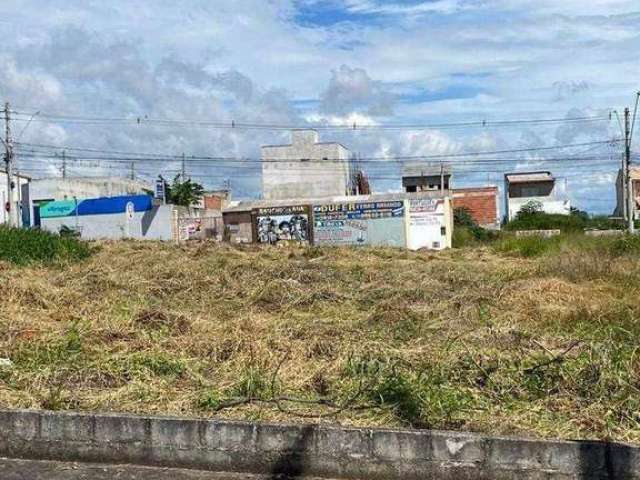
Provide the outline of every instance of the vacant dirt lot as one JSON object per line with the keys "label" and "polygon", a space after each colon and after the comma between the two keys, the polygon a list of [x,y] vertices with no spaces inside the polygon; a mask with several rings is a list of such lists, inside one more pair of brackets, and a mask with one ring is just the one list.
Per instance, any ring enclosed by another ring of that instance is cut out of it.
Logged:
{"label": "vacant dirt lot", "polygon": [[339,422],[345,424],[471,430],[505,434],[520,433],[543,437],[602,438],[640,442],[640,260],[632,255],[595,249],[564,248],[529,259],[481,247],[438,253],[410,253],[392,249],[238,248],[202,244],[186,247],[131,242],[99,245],[89,260],[56,267],[0,265],[0,355],[13,363],[0,368],[0,407],[95,410],[174,414],[292,422]]}

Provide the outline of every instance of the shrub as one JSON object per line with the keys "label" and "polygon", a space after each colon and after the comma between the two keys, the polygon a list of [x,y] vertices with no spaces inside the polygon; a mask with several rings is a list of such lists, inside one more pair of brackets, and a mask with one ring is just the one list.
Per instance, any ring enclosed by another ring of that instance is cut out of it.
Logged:
{"label": "shrub", "polygon": [[626,236],[619,237],[613,240],[609,246],[609,250],[612,255],[617,256],[621,256],[629,254],[636,254],[640,253],[640,237],[636,236],[628,235],[624,235]]}
{"label": "shrub", "polygon": [[64,237],[44,231],[12,228],[0,225],[0,259],[20,265],[25,265],[35,263],[53,263],[59,261],[77,261],[87,258],[90,254],[90,249],[87,244],[75,238],[69,237]]}
{"label": "shrub", "polygon": [[527,258],[540,256],[546,253],[559,249],[560,243],[560,237],[545,238],[537,236],[521,237],[510,236],[504,238],[494,246],[495,251],[503,253],[512,253]]}
{"label": "shrub", "polygon": [[536,209],[532,207],[528,209],[526,204],[514,220],[511,220],[506,226],[506,230],[560,230],[563,232],[581,232],[588,229],[602,230],[619,229],[624,226],[618,221],[610,219],[604,216],[589,217],[585,212],[576,209],[572,209],[570,215],[550,214],[535,210]]}
{"label": "shrub", "polygon": [[463,207],[459,207],[454,210],[454,229],[452,242],[454,248],[460,248],[466,246],[471,246],[493,240],[497,238],[498,234],[492,231],[484,229],[478,225],[467,208]]}

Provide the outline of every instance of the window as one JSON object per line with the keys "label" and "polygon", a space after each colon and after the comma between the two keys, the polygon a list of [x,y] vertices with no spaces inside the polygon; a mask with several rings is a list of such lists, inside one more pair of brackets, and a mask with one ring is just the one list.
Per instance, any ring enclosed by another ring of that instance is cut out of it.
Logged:
{"label": "window", "polygon": [[441,227],[441,236],[446,236],[446,227]]}
{"label": "window", "polygon": [[299,161],[304,162],[308,162],[311,160],[307,158],[303,158]]}
{"label": "window", "polygon": [[545,193],[543,189],[537,186],[523,186],[521,190],[522,197],[530,197],[545,196]]}
{"label": "window", "polygon": [[417,192],[417,186],[413,185],[406,187],[406,192],[409,193],[413,193]]}
{"label": "window", "polygon": [[440,249],[441,244],[439,243],[441,242],[433,242],[432,247],[434,249]]}

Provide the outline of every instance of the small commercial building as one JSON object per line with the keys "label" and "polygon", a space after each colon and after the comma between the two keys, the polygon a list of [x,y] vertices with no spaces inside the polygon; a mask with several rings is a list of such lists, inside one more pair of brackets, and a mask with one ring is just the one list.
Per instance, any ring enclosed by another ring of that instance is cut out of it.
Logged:
{"label": "small commercial building", "polygon": [[154,191],[154,185],[144,182],[117,177],[78,177],[76,178],[49,178],[32,180],[29,186],[28,195],[23,197],[23,204],[29,214],[29,224],[37,228],[41,223],[40,207],[53,201],[72,201],[76,199],[108,198],[120,196],[151,195]]}
{"label": "small commercial building", "polygon": [[262,195],[265,200],[274,200],[316,198],[349,195],[352,189],[351,151],[339,143],[333,142],[319,142],[318,132],[314,130],[293,130],[291,144],[283,145],[263,146],[261,150],[262,162]]}
{"label": "small commercial building", "polygon": [[91,240],[114,240],[127,238],[157,240],[171,240],[176,239],[177,231],[176,227],[177,211],[174,205],[154,205],[153,198],[148,195],[135,195],[88,199],[79,200],[75,199],[48,202],[39,206],[40,228],[56,233],[66,230],[75,231],[82,239]]}
{"label": "small commercial building", "polygon": [[203,210],[167,204],[160,204],[149,195],[132,195],[87,199],[60,200],[39,204],[40,228],[56,233],[66,230],[75,232],[84,240],[109,240],[130,239],[172,241],[182,241],[209,238],[222,238],[223,227],[221,214],[202,216]]}
{"label": "small commercial building", "polygon": [[291,241],[321,245],[337,246],[350,245],[389,246],[418,250],[423,248],[439,250],[451,247],[453,228],[453,210],[450,195],[437,192],[424,192],[411,194],[381,194],[328,197],[306,200],[294,199],[274,201],[246,202],[235,202],[223,211],[223,216],[227,239],[234,243],[249,243],[274,244]]}
{"label": "small commercial building", "polygon": [[12,200],[11,205],[8,205],[9,201],[7,174],[5,170],[0,170],[0,197],[2,213],[0,215],[0,224],[7,224],[12,217],[12,225],[28,226],[28,208],[25,208],[24,198],[28,198],[29,185],[32,179],[27,176],[19,174],[14,174],[11,182],[12,188]]}
{"label": "small commercial building", "polygon": [[570,200],[559,198],[555,177],[548,171],[539,171],[537,172],[531,172],[511,173],[505,175],[506,219],[510,220],[514,219],[523,206],[535,202],[541,206],[543,212],[553,214],[570,215]]}
{"label": "small commercial building", "polygon": [[499,192],[497,186],[490,186],[463,188],[454,188],[452,181],[452,165],[441,163],[409,163],[403,168],[402,175],[403,190],[408,193],[419,192],[448,192],[452,195],[454,208],[463,208],[467,209],[476,223],[484,228],[493,229],[499,229],[501,224],[499,212]]}
{"label": "small commercial building", "polygon": [[[614,215],[618,217],[626,217],[626,213],[628,209],[627,194],[627,188],[625,181],[624,171],[620,168],[616,182],[616,199],[617,197],[616,209]],[[629,173],[632,185],[633,207],[633,219],[640,219],[640,167],[630,167]]]}

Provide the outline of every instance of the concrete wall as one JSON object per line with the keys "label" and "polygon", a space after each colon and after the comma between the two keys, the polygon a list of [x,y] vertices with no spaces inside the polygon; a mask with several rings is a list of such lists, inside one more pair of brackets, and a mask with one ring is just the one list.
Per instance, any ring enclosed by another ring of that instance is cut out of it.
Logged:
{"label": "concrete wall", "polygon": [[0,457],[166,466],[216,471],[301,475],[369,480],[412,480],[431,478],[441,480],[533,480],[640,479],[640,449],[621,444],[589,442],[551,442],[495,437],[449,432],[350,429],[300,425],[296,426],[102,414],[59,413],[27,411],[0,411]]}
{"label": "concrete wall", "polygon": [[230,242],[236,244],[253,243],[253,218],[251,212],[225,212],[223,214],[224,226]]}
{"label": "concrete wall", "polygon": [[404,200],[376,202],[330,203],[313,205],[313,239],[315,245],[327,245],[331,246],[356,245],[406,247],[407,243],[406,212],[406,206]]}
{"label": "concrete wall", "polygon": [[553,197],[525,197],[523,198],[510,198],[508,202],[509,220],[514,219],[523,206],[533,201],[542,203],[543,212],[550,214],[570,215],[570,200],[560,200]]}
{"label": "concrete wall", "polygon": [[452,207],[452,202],[450,198],[430,200],[406,200],[407,220],[407,247],[411,250],[427,249],[434,250],[444,250],[452,247],[452,235],[454,225]]}
{"label": "concrete wall", "polygon": [[271,200],[303,198],[317,198],[346,195],[349,187],[350,177],[349,162],[351,154],[348,149],[337,143],[318,143],[318,135],[316,131],[293,131],[292,145],[272,146],[262,147],[262,176],[263,198]]}
{"label": "concrete wall", "polygon": [[81,216],[75,217],[45,218],[41,219],[41,228],[55,233],[59,232],[62,225],[73,229],[77,226],[81,233],[81,238],[87,240],[96,240],[100,239],[113,240],[128,238],[168,241],[174,239],[175,229],[174,207],[170,205],[162,205],[145,212],[135,212],[132,220],[127,218],[126,213]]}
{"label": "concrete wall", "polygon": [[32,226],[34,217],[33,204],[43,200],[58,200],[73,199],[74,196],[80,200],[84,199],[110,197],[140,194],[153,191],[153,186],[147,183],[116,177],[109,177],[99,178],[54,178],[33,180],[30,184],[30,215]]}

